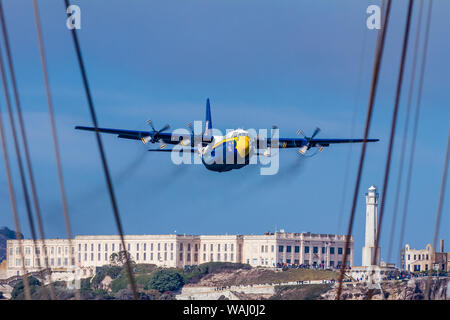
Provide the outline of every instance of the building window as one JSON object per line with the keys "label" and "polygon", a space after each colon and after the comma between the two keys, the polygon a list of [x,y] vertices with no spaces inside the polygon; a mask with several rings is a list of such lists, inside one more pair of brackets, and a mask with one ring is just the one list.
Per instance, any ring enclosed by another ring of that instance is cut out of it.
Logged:
{"label": "building window", "polygon": [[108,261],[108,253],[105,252],[104,256],[104,260],[107,261]]}
{"label": "building window", "polygon": [[68,258],[66,258],[68,257],[64,258],[64,265],[67,266],[68,264]]}
{"label": "building window", "polygon": [[206,253],[204,253],[203,256],[203,260],[206,261]]}
{"label": "building window", "polygon": [[136,260],[139,260],[139,253],[136,253]]}
{"label": "building window", "polygon": [[203,251],[206,251],[206,244],[204,244],[203,247]]}
{"label": "building window", "polygon": [[129,252],[131,249],[131,245],[129,244],[127,246]]}
{"label": "building window", "polygon": [[150,250],[153,251],[153,243],[151,243],[150,246]]}
{"label": "building window", "polygon": [[94,244],[91,244],[91,251],[94,251]]}
{"label": "building window", "polygon": [[306,246],[304,247],[305,251],[304,253],[309,253],[310,249],[309,251],[309,246]]}
{"label": "building window", "polygon": [[286,246],[286,252],[290,253],[291,251],[291,246]]}
{"label": "building window", "polygon": [[279,247],[279,252],[283,252],[283,247],[281,244]]}
{"label": "building window", "polygon": [[264,246],[262,244],[261,249],[262,254],[264,251]]}
{"label": "building window", "polygon": [[87,251],[87,249],[88,245],[86,244],[85,243],[84,250]]}
{"label": "building window", "polygon": [[224,244],[224,251],[227,251],[227,244]]}
{"label": "building window", "polygon": [[101,251],[101,244],[99,242],[98,247],[98,251]]}
{"label": "building window", "polygon": [[139,243],[137,243],[136,246],[136,251],[139,251]]}
{"label": "building window", "polygon": [[105,251],[108,251],[108,244],[105,244]]}
{"label": "building window", "polygon": [[94,253],[91,253],[91,261],[94,261]]}
{"label": "building window", "polygon": [[[146,243],[144,243],[143,246],[143,250],[146,251]],[[145,259],[144,258],[144,260],[145,260]]]}
{"label": "building window", "polygon": [[213,244],[211,244],[210,247],[210,251],[213,251]]}
{"label": "building window", "polygon": [[146,259],[146,253],[144,251],[143,258],[144,262]]}
{"label": "building window", "polygon": [[198,255],[196,252],[194,255],[194,262],[197,262],[198,260]]}
{"label": "building window", "polygon": [[330,254],[335,254],[335,248],[334,247],[330,247]]}
{"label": "building window", "polygon": [[54,258],[51,258],[51,266],[54,266]]}
{"label": "building window", "polygon": [[78,250],[81,251],[81,244],[78,244]]}
{"label": "building window", "polygon": [[84,256],[84,261],[87,261],[87,253],[85,253]]}
{"label": "building window", "polygon": [[174,245],[175,244],[171,243],[170,248],[171,251],[173,251],[174,247]]}
{"label": "building window", "polygon": [[324,247],[322,247],[322,254],[325,254],[326,250],[326,248]]}
{"label": "building window", "polygon": [[173,260],[173,252],[171,252],[170,255],[170,259]]}
{"label": "building window", "polygon": [[233,261],[234,261],[234,255],[232,252],[230,255],[230,260]]}
{"label": "building window", "polygon": [[224,256],[224,261],[227,261],[227,253],[225,253]]}
{"label": "building window", "polygon": [[220,253],[218,253],[217,256],[217,261],[220,261]]}
{"label": "building window", "polygon": [[410,255],[408,255],[408,260],[410,260]]}
{"label": "building window", "polygon": [[300,247],[299,246],[295,246],[294,248],[294,252],[297,253],[299,253],[300,249]]}
{"label": "building window", "polygon": [[230,247],[230,251],[233,252],[234,250],[234,244],[231,244]]}
{"label": "building window", "polygon": [[338,253],[340,256],[343,252],[343,248],[339,247],[338,249]]}
{"label": "building window", "polygon": [[180,243],[180,251],[183,251],[183,243]]}
{"label": "building window", "polygon": [[213,253],[211,253],[210,256],[210,261],[211,261],[215,260],[213,258]]}
{"label": "building window", "polygon": [[61,266],[61,258],[58,258],[57,260],[58,266]]}
{"label": "building window", "polygon": [[167,251],[167,243],[164,243],[164,251]]}
{"label": "building window", "polygon": [[153,257],[153,252],[151,252],[150,255],[150,260],[153,261],[154,260]]}
{"label": "building window", "polygon": [[351,248],[347,248],[347,254],[349,255],[351,252]]}
{"label": "building window", "polygon": [[315,246],[313,248],[313,253],[316,254],[318,253],[318,248],[319,247]]}
{"label": "building window", "polygon": [[181,251],[179,255],[179,260],[182,261],[183,259],[183,254]]}
{"label": "building window", "polygon": [[113,242],[112,246],[112,250],[114,253],[115,248],[115,244]]}
{"label": "building window", "polygon": [[98,261],[101,261],[101,254],[99,251],[98,256]]}
{"label": "building window", "polygon": [[167,252],[164,252],[164,261],[167,261]]}
{"label": "building window", "polygon": [[217,247],[218,252],[220,252],[220,244],[218,244]]}

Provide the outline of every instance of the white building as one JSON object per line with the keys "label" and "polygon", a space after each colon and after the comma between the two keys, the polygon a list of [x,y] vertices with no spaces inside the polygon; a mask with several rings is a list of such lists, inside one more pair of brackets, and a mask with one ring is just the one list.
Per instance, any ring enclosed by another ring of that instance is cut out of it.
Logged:
{"label": "white building", "polygon": [[[375,186],[371,186],[365,196],[366,198],[366,214],[365,237],[365,245],[362,249],[362,266],[353,267],[350,273],[353,278],[361,281],[375,283],[388,279],[390,275],[394,274],[397,270],[394,265],[380,262],[381,254],[381,249],[380,247],[376,250],[375,246],[378,229],[378,210],[379,196]],[[377,255],[375,260],[375,264],[373,264],[375,253],[377,251]]]}
{"label": "white building", "polygon": [[[366,215],[365,238],[365,245],[362,250],[362,266],[369,266],[373,265],[374,258],[375,254],[375,246],[376,238],[378,227],[378,204],[379,196],[376,191],[376,187],[371,186],[368,191],[366,195]],[[380,265],[380,253],[381,249],[378,246],[378,253],[375,261],[375,265]]]}
{"label": "white building", "polygon": [[[136,263],[154,264],[161,267],[177,267],[181,268],[187,265],[197,265],[207,262],[216,261],[240,263],[246,263],[252,266],[275,267],[280,264],[296,265],[300,264],[326,268],[333,268],[338,267],[342,264],[345,241],[345,235],[301,233],[287,233],[283,231],[272,233],[266,233],[262,235],[181,235],[177,234],[163,235],[125,235],[125,241],[126,249]],[[97,236],[76,236],[72,241],[71,248],[68,239],[45,239],[45,248],[39,239],[35,248],[33,241],[28,239],[23,240],[25,264],[26,272],[35,272],[48,264],[54,274],[63,274],[68,272],[73,268],[80,277],[94,275],[96,267],[109,264],[111,255],[124,250],[119,236],[111,235]],[[22,266],[18,240],[7,240],[7,277],[18,275],[22,274]],[[348,265],[353,265],[353,236],[350,240]]]}

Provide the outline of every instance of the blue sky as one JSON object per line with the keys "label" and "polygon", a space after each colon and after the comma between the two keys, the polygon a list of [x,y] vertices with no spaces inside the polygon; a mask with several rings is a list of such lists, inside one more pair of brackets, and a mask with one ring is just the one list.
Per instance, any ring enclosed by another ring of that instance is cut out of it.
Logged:
{"label": "blue sky", "polygon": [[[375,31],[366,29],[367,5],[381,3],[375,0],[315,1],[309,0],[129,1],[73,1],[81,7],[82,25],[79,35],[100,126],[133,129],[146,129],[145,119],[152,118],[157,127],[169,123],[174,128],[185,127],[187,122],[204,119],[205,99],[211,98],[213,124],[217,129],[237,128],[269,128],[274,124],[278,125],[282,136],[295,137],[298,128],[310,134],[317,125],[322,129],[320,137],[351,137],[354,109],[356,120],[353,136],[362,138],[366,113],[376,35]],[[282,154],[280,174],[272,177],[260,176],[257,168],[249,167],[223,174],[208,171],[202,166],[176,167],[167,154],[150,154],[142,144],[105,135],[103,139],[114,183],[122,221],[126,234],[159,234],[174,233],[211,234],[257,234],[282,228],[290,232],[345,233],[361,146],[332,146],[316,157],[303,159],[293,150]],[[58,0],[39,1],[52,92],[57,120],[73,234],[113,234],[117,233],[93,134],[73,130],[75,125],[91,125],[90,118],[71,38],[65,26],[65,9]],[[449,122],[450,43],[445,40],[450,28],[448,17],[450,1],[435,0],[433,14],[413,177],[405,238],[413,247],[423,247],[432,240]],[[65,232],[32,7],[29,1],[15,0],[4,3],[14,62],[47,237],[65,237]],[[381,140],[369,146],[363,175],[354,228],[356,264],[360,264],[364,237],[365,193],[370,185],[382,186],[406,12],[407,1],[394,1],[370,135]],[[406,88],[401,98],[398,128],[381,242],[382,256],[386,260],[394,200],[401,138],[405,116]],[[0,169],[0,225],[13,226],[4,169]],[[15,186],[24,233],[29,236],[17,170],[14,166]],[[449,241],[450,218],[446,201],[439,237]],[[412,54],[409,50],[405,78],[409,84]],[[349,175],[344,176],[349,151],[351,161]],[[12,136],[8,135],[10,156],[13,160]],[[417,9],[414,14],[412,33],[416,32]],[[345,197],[343,216],[339,219],[344,193]],[[5,116],[4,98],[0,102]],[[394,250],[399,247],[396,236]]]}

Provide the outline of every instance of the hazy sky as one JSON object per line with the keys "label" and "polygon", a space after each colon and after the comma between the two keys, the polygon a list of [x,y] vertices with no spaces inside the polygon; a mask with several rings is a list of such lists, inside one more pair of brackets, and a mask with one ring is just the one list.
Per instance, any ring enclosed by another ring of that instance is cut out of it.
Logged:
{"label": "hazy sky", "polygon": [[[354,109],[356,122],[352,136],[362,138],[375,48],[376,31],[366,29],[366,7],[382,1],[243,0],[89,1],[73,1],[81,7],[80,40],[100,126],[130,129],[148,129],[144,121],[151,117],[158,128],[168,123],[174,128],[184,127],[188,121],[203,120],[206,97],[211,98],[212,120],[215,128],[269,128],[274,124],[280,126],[280,136],[295,137],[298,128],[310,134],[317,125],[323,130],[318,137],[351,137]],[[103,139],[126,234],[165,234],[173,232],[195,234],[257,234],[283,228],[288,232],[346,233],[361,146],[333,146],[315,157],[303,159],[293,149],[282,154],[280,174],[260,177],[258,167],[249,167],[226,173],[210,172],[201,165],[178,167],[171,163],[169,154],[146,153],[148,147],[137,141],[120,140],[111,135],[104,135]],[[94,134],[74,130],[74,125],[92,125],[70,34],[65,24],[66,16],[61,0],[39,0],[51,84],[74,234],[117,234]],[[450,0],[435,0],[434,4],[425,81],[405,239],[413,247],[421,248],[432,241],[450,114],[450,44],[448,40]],[[65,231],[31,1],[11,0],[4,3],[14,62],[47,237],[65,237]],[[368,146],[354,226],[355,264],[360,264],[364,238],[365,206],[364,194],[370,185],[382,186],[406,12],[407,1],[394,1],[370,135],[381,140]],[[408,53],[405,90],[402,95],[386,213],[382,231],[382,257],[386,260],[393,209],[412,58],[412,47]],[[0,225],[13,226],[3,162],[0,171]],[[18,173],[14,165],[15,186],[23,231],[29,236]],[[449,241],[450,218],[448,200],[444,207],[440,236]],[[7,125],[10,159],[15,159]],[[417,6],[414,12],[412,34],[416,34]],[[350,172],[345,172],[349,151],[351,159]],[[2,92],[1,107],[5,117],[5,103]],[[397,254],[398,235],[393,244]],[[345,194],[344,211],[339,219]]]}

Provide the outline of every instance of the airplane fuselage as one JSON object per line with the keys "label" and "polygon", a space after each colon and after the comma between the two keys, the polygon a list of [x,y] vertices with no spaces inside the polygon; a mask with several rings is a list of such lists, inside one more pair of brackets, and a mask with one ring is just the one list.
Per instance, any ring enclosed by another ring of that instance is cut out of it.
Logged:
{"label": "airplane fuselage", "polygon": [[247,131],[240,129],[229,132],[224,136],[215,136],[212,142],[202,150],[202,162],[208,170],[219,172],[223,172],[242,168],[250,163],[250,159],[253,155],[255,150],[253,139],[249,135]]}

